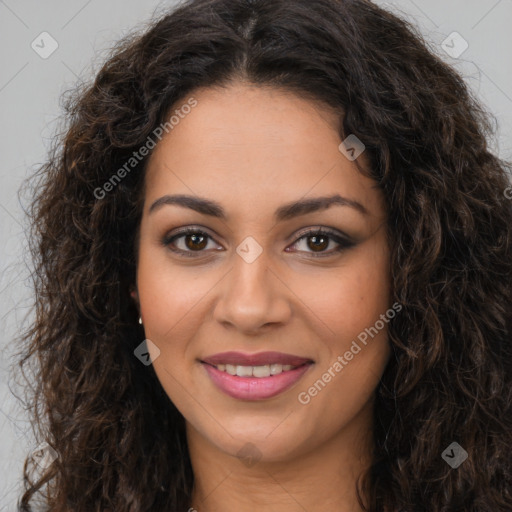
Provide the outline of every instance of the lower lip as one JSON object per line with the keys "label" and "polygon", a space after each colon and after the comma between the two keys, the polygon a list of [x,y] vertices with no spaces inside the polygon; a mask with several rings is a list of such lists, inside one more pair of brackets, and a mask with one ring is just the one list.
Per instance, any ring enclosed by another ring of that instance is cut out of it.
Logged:
{"label": "lower lip", "polygon": [[202,363],[212,381],[221,391],[234,398],[244,400],[261,400],[273,397],[285,391],[295,384],[304,374],[313,364],[306,364],[292,370],[286,371],[274,376],[258,378],[252,377],[241,377],[219,370],[215,367],[206,363]]}

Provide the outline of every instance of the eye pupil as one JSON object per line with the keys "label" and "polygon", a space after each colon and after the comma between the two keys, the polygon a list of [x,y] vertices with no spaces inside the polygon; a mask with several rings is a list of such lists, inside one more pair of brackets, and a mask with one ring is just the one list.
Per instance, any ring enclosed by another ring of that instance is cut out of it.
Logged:
{"label": "eye pupil", "polygon": [[[312,249],[318,249],[322,250],[326,248],[328,245],[328,237],[326,237],[322,235],[320,236],[313,235],[309,237],[308,238],[308,246]],[[313,240],[313,245],[309,243],[309,240]],[[319,241],[322,240],[322,242]]]}
{"label": "eye pupil", "polygon": [[[196,234],[188,234],[190,235],[186,235],[186,244],[188,248],[193,250],[202,249],[207,245],[206,238],[205,236]],[[190,244],[189,243],[192,239],[192,245]],[[194,244],[199,244],[199,246],[197,245],[193,245]]]}

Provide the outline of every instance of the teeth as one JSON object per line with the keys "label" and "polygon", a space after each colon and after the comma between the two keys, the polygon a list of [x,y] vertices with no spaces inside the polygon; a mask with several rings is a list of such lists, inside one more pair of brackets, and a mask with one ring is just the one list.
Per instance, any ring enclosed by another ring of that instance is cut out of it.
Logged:
{"label": "teeth", "polygon": [[253,374],[253,367],[249,366],[236,366],[236,374],[241,377],[251,377]]}
{"label": "teeth", "polygon": [[281,373],[283,370],[283,365],[279,364],[271,364],[270,367],[270,371],[271,375],[275,375]]}
{"label": "teeth", "polygon": [[270,365],[264,365],[262,366],[256,366],[252,367],[252,375],[255,377],[268,377],[271,375],[270,370]]}
{"label": "teeth", "polygon": [[291,365],[274,364],[257,366],[248,366],[224,364],[219,364],[215,366],[219,371],[224,371],[231,375],[236,375],[242,377],[257,377],[259,378],[268,377],[272,375],[277,375],[283,372],[292,370],[295,367]]}

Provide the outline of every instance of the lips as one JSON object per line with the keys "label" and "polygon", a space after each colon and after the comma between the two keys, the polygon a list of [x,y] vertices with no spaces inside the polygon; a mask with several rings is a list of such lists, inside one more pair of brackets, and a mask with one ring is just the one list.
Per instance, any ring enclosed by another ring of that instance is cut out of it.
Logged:
{"label": "lips", "polygon": [[294,355],[276,352],[264,352],[256,354],[245,354],[238,352],[224,352],[207,357],[200,361],[210,379],[217,388],[233,398],[241,400],[263,400],[279,395],[294,385],[315,362],[310,359]]}

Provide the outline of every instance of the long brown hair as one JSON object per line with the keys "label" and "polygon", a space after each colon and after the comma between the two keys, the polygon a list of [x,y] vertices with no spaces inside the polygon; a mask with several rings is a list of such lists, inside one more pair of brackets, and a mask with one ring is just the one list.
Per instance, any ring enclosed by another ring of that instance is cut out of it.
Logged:
{"label": "long brown hair", "polygon": [[[92,83],[76,89],[65,105],[66,130],[56,138],[47,161],[31,179],[31,248],[34,264],[35,320],[26,334],[19,360],[21,370],[33,362],[32,422],[58,457],[34,478],[27,456],[24,469],[25,490],[18,507],[27,512],[39,493],[51,511],[167,512],[188,510],[193,482],[184,429],[184,420],[162,389],[152,366],[142,365],[133,352],[145,337],[129,290],[135,281],[137,235],[147,156],[138,161],[104,194],[97,193],[169,117],[169,108],[190,96],[197,87],[222,86],[236,79],[283,88],[343,111],[339,137],[355,134],[365,144],[371,175],[388,199],[393,298],[403,309],[388,325],[392,356],[375,394],[374,464],[358,483],[368,511],[450,511],[495,512],[512,510],[512,235],[512,201],[505,196],[511,164],[490,153],[486,140],[494,134],[490,116],[473,97],[461,77],[430,50],[414,26],[365,0],[190,0],[156,20],[141,34],[136,32],[118,43]],[[442,452],[456,441],[469,455],[455,470],[442,459]]]}

